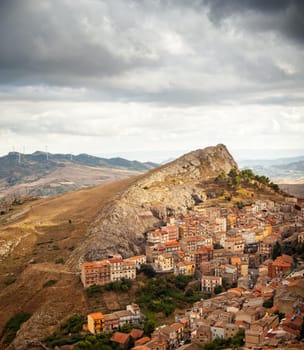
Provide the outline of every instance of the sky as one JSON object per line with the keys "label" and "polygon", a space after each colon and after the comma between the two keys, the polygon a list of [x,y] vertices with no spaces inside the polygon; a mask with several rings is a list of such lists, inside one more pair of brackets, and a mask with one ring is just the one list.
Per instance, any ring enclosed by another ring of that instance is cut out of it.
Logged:
{"label": "sky", "polygon": [[30,153],[39,150],[55,153],[86,153],[102,156],[123,156],[130,159],[158,161],[169,159],[189,151],[221,143],[225,144],[236,158],[274,158],[304,154],[304,0],[76,0],[0,0],[0,156],[12,151]]}

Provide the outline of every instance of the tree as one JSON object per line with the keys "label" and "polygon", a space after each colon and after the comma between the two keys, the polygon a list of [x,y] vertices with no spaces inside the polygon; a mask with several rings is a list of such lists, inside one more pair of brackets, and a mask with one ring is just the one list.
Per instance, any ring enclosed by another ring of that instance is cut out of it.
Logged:
{"label": "tree", "polygon": [[263,307],[268,308],[272,308],[273,306],[273,299],[271,298],[272,299],[265,300],[263,303]]}
{"label": "tree", "polygon": [[279,192],[280,190],[280,188],[276,183],[270,182],[269,186],[270,184],[270,186],[275,192]]}
{"label": "tree", "polygon": [[147,264],[142,264],[140,268],[139,272],[143,272],[148,278],[152,278],[155,277],[156,273],[154,269],[151,265]]}
{"label": "tree", "polygon": [[124,324],[120,327],[120,331],[123,333],[129,334],[131,332],[132,328],[132,326],[130,324],[126,323]]}
{"label": "tree", "polygon": [[278,315],[279,319],[280,322],[284,317],[285,319],[285,314],[277,310],[273,313],[277,315]]}
{"label": "tree", "polygon": [[133,337],[132,339],[131,335],[128,340],[127,347],[127,349],[132,349],[135,345],[135,341]]}
{"label": "tree", "polygon": [[224,247],[219,243],[213,243],[213,249],[223,249]]}
{"label": "tree", "polygon": [[154,320],[150,318],[146,318],[144,325],[144,333],[148,336],[150,336],[153,331],[154,331],[155,327],[155,322]]}
{"label": "tree", "polygon": [[275,260],[276,258],[282,254],[282,249],[280,244],[277,240],[273,248],[272,253],[272,259]]}
{"label": "tree", "polygon": [[218,285],[214,287],[214,293],[217,294],[221,293],[223,291],[223,287],[220,285]]}
{"label": "tree", "polygon": [[95,295],[95,294],[99,294],[102,293],[102,289],[100,285],[95,285],[95,284],[86,289],[86,293],[88,297],[91,297]]}
{"label": "tree", "polygon": [[254,179],[255,176],[252,170],[250,169],[245,169],[241,171],[241,175],[242,179],[246,182],[248,182],[253,179]]}
{"label": "tree", "polygon": [[7,344],[9,344],[12,342],[16,335],[22,324],[28,320],[31,316],[31,314],[24,312],[19,312],[10,318],[7,322],[3,330],[2,334],[0,334],[0,340],[4,337],[5,341],[3,341]]}
{"label": "tree", "polygon": [[183,290],[185,289],[191,279],[191,276],[183,275],[180,274],[175,277],[174,282],[175,286],[180,289]]}
{"label": "tree", "polygon": [[238,201],[236,204],[239,210],[240,209],[241,211],[241,208],[242,210],[245,205],[242,201]]}
{"label": "tree", "polygon": [[235,168],[233,168],[229,171],[228,176],[232,178],[233,178],[237,176],[238,174],[238,170]]}

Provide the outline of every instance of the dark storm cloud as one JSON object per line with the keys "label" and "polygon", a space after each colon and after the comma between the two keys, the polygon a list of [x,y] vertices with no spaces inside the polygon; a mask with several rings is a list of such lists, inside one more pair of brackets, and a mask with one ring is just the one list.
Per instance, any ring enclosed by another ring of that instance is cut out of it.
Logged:
{"label": "dark storm cloud", "polygon": [[[140,55],[129,57],[119,50],[119,46],[111,48],[111,41],[121,29],[114,26],[113,32],[110,36],[107,32],[107,16],[111,16],[111,8],[97,2],[93,3],[96,7],[88,8],[88,12],[82,12],[85,8],[72,7],[68,2],[55,0],[38,2],[33,0],[25,1],[1,1],[0,16],[0,83],[14,82],[26,84],[47,82],[51,84],[68,85],[79,84],[84,76],[88,80],[92,80],[119,74],[135,66],[139,67],[142,63]],[[87,23],[92,18],[95,23]],[[98,14],[94,14],[94,10],[99,10]],[[91,31],[97,28],[96,34]]]}
{"label": "dark storm cloud", "polygon": [[[84,100],[156,102],[161,104],[180,105],[203,104],[257,101],[268,103],[282,100],[291,101],[289,88],[300,89],[303,85],[303,52],[299,43],[302,39],[304,1],[257,0],[195,0],[191,1],[177,0],[107,0],[103,1],[33,0],[2,0],[0,4],[0,100],[22,99],[27,100]],[[265,97],[260,95],[265,92],[269,94]],[[275,96],[269,96],[275,90]]]}
{"label": "dark storm cloud", "polygon": [[302,43],[304,42],[304,0],[233,0],[229,1],[221,0],[203,0],[201,3],[209,8],[209,12],[210,18],[216,21],[220,21],[237,14],[247,15],[251,12],[255,12],[259,17],[254,29],[259,30],[273,30],[278,32],[289,38],[296,40]]}

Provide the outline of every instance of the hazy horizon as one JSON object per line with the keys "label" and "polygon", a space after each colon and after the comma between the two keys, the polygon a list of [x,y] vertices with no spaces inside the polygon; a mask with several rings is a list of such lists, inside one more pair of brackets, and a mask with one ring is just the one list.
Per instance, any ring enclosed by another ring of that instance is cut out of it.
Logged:
{"label": "hazy horizon", "polygon": [[[61,152],[54,152],[50,149],[38,149],[28,152],[24,149],[20,150],[12,150],[4,154],[0,154],[0,158],[6,155],[10,152],[15,152],[23,154],[31,154],[37,151],[46,152],[53,154],[70,154],[74,156],[80,154],[85,153],[89,155],[104,158],[110,158],[119,157],[127,159],[131,161],[149,162],[155,162],[160,164],[177,158],[187,153],[196,150],[176,150],[168,151],[164,150],[154,151],[141,151],[127,152],[127,151],[108,153],[100,153],[96,152],[92,153],[80,152],[81,153]],[[273,160],[283,158],[290,158],[304,156],[304,149],[281,149],[273,150],[269,149],[267,150],[257,149],[253,150],[239,149],[228,149],[228,150],[237,162],[251,160]],[[214,147],[215,145],[209,145]]]}

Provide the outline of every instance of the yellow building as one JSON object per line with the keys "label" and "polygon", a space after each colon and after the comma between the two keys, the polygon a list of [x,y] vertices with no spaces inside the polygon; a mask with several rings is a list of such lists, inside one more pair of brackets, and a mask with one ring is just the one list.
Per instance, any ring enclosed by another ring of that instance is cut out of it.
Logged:
{"label": "yellow building", "polygon": [[231,228],[236,227],[237,219],[238,218],[234,215],[229,214],[227,217],[227,222],[229,227]]}
{"label": "yellow building", "polygon": [[270,225],[265,225],[263,233],[264,234],[264,238],[268,236],[272,233],[272,226]]}
{"label": "yellow building", "polygon": [[159,272],[166,272],[173,271],[174,267],[174,261],[172,253],[165,253],[156,257],[154,264],[155,270]]}
{"label": "yellow building", "polygon": [[270,225],[265,225],[261,231],[257,232],[256,233],[256,241],[259,242],[261,241],[272,233],[272,226]]}
{"label": "yellow building", "polygon": [[195,271],[195,263],[193,262],[185,262],[186,271],[186,275],[193,276]]}
{"label": "yellow building", "polygon": [[96,312],[98,313],[92,313],[87,316],[88,324],[88,329],[92,334],[96,334],[102,332],[104,329],[104,315],[100,312]]}

